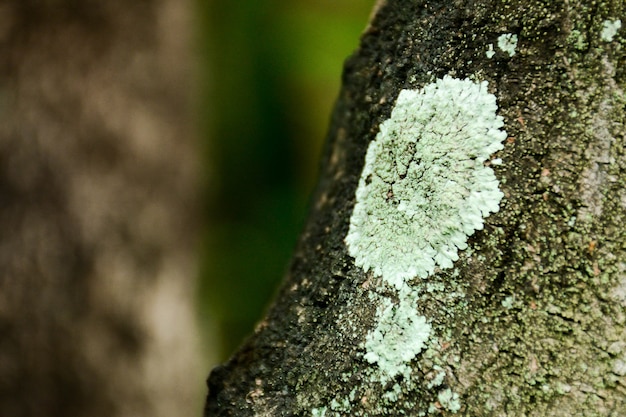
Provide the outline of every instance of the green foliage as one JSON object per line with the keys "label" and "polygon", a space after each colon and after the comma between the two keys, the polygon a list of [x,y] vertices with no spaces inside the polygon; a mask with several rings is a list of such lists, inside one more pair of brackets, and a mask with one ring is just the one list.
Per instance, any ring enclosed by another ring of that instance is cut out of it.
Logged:
{"label": "green foliage", "polygon": [[202,129],[209,138],[206,143],[208,218],[204,242],[201,299],[202,315],[217,324],[223,336],[222,359],[230,354],[259,318],[284,273],[305,214],[306,202],[315,178],[319,154],[332,104],[338,92],[342,61],[356,48],[359,33],[364,28],[371,3],[353,0],[343,0],[336,2],[302,2],[243,0],[235,3],[217,0],[199,5],[202,14],[199,44],[203,58],[201,77],[204,87],[201,109]]}

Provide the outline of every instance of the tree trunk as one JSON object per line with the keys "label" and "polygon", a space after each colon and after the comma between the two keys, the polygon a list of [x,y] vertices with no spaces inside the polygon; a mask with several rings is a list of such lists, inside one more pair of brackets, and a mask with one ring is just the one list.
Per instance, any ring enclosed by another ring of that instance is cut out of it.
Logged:
{"label": "tree trunk", "polygon": [[200,370],[192,303],[195,269],[193,257],[194,231],[197,227],[195,204],[196,178],[189,93],[189,3],[175,0],[124,1],[18,0],[0,2],[0,416],[168,416],[201,413],[193,383]]}
{"label": "tree trunk", "polygon": [[342,89],[333,116],[319,184],[312,201],[311,212],[285,282],[266,318],[229,362],[211,372],[205,416],[372,416],[376,415],[553,416],[626,416],[626,162],[625,141],[626,33],[619,20],[626,12],[623,1],[605,0],[419,1],[389,0],[380,6],[362,37],[360,49],[346,62]]}

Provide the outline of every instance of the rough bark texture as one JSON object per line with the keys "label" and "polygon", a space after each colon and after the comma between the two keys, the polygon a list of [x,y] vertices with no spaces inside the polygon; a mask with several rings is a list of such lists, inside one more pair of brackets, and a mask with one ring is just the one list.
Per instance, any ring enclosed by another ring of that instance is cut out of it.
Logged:
{"label": "rough bark texture", "polygon": [[[626,416],[626,155],[625,148],[626,29],[620,29],[614,37],[600,35],[605,24],[626,16],[623,0],[523,0],[425,1],[389,0],[381,6],[362,38],[359,50],[346,62],[341,94],[335,108],[319,182],[309,218],[285,282],[271,310],[248,341],[229,362],[211,372],[205,416],[371,416],[375,415],[552,416]],[[413,282],[420,289],[419,312],[429,320],[434,335],[427,349],[411,361],[411,380],[400,376],[385,384],[373,378],[375,365],[364,359],[364,342],[375,321],[378,307],[370,292],[384,287],[380,279],[356,266],[344,243],[368,144],[376,137],[380,123],[387,119],[401,88],[418,89],[446,75],[489,81],[489,91],[495,95],[509,137],[496,155],[504,164],[493,167],[504,195],[499,212],[486,218],[484,229],[476,232],[454,267]],[[496,46],[500,35],[516,34],[519,40],[513,57]],[[488,58],[489,44],[494,46],[495,56]]]}
{"label": "rough bark texture", "polygon": [[194,275],[193,248],[196,224],[195,195],[195,170],[189,102],[189,3],[177,0],[115,1],[0,1],[0,416],[157,416],[190,415],[201,410],[194,385],[202,386],[192,305]]}

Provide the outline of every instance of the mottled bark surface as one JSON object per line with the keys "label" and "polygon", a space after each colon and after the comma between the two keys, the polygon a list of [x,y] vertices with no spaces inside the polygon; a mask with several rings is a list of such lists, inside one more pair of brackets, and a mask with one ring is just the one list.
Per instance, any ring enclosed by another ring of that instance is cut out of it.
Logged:
{"label": "mottled bark surface", "polygon": [[[362,38],[359,50],[346,62],[342,90],[335,109],[318,187],[312,203],[311,212],[286,280],[271,310],[248,341],[229,362],[211,372],[205,416],[363,416],[384,415],[543,416],[626,416],[626,155],[625,146],[626,30],[622,28],[613,36],[602,35],[604,26],[626,16],[622,0],[587,1],[583,0],[421,1],[389,0],[381,6]],[[424,280],[417,279],[411,284],[421,292],[417,310],[430,321],[433,334],[427,349],[411,361],[411,380],[401,376],[384,384],[374,378],[376,365],[364,359],[366,336],[374,326],[378,307],[371,291],[385,292],[380,279],[356,266],[344,243],[368,144],[375,138],[380,123],[387,119],[401,88],[418,89],[446,75],[489,81],[489,92],[495,94],[508,136],[497,155],[504,163],[493,167],[504,195],[499,212],[487,217],[484,229],[474,233],[452,269],[440,270]],[[519,36],[514,56],[498,48],[498,38],[506,33]]]}
{"label": "mottled bark surface", "polygon": [[182,1],[0,1],[0,416],[167,416],[200,413],[195,385],[202,386],[192,304],[195,268],[193,254],[197,213],[195,207],[195,164],[191,129],[189,91],[189,3]]}

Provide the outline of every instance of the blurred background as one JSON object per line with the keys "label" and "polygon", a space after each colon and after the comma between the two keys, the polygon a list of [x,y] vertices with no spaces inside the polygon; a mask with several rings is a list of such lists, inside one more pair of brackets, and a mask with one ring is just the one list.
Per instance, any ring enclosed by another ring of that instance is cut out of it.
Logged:
{"label": "blurred background", "polygon": [[308,199],[314,185],[320,154],[334,101],[338,93],[343,62],[357,47],[360,34],[367,22],[374,0],[214,0],[200,3],[199,42],[203,59],[200,69],[203,98],[200,107],[201,130],[205,139],[207,219],[202,256],[202,276],[199,302],[203,326],[219,361],[226,360],[261,317],[284,274],[306,213]]}
{"label": "blurred background", "polygon": [[285,272],[305,216],[333,103],[338,93],[343,61],[356,49],[373,0],[296,1],[290,0],[0,0],[0,349],[0,417],[62,416],[67,417],[159,417],[201,414],[209,369],[226,360],[260,320]]}

